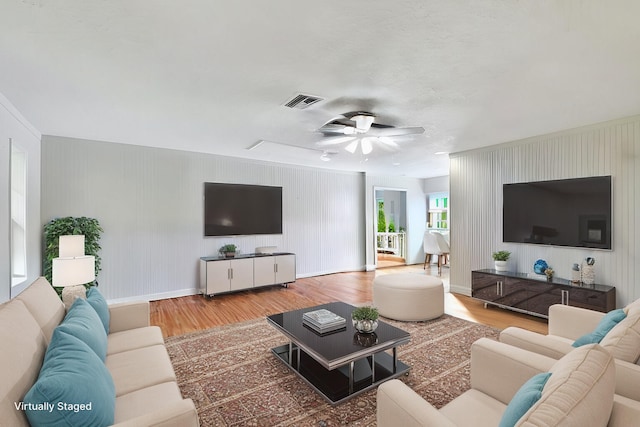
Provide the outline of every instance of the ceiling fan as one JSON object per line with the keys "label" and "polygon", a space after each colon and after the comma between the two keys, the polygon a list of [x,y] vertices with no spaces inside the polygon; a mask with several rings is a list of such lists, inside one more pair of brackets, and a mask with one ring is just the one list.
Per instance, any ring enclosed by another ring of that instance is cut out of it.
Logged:
{"label": "ceiling fan", "polygon": [[359,145],[363,154],[367,155],[372,152],[375,143],[388,150],[395,150],[399,149],[399,145],[394,141],[394,137],[423,134],[425,130],[423,127],[405,127],[401,128],[377,123],[375,123],[376,116],[373,113],[361,111],[357,111],[344,114],[337,118],[331,120],[317,130],[327,138],[317,143],[320,146],[327,146],[348,143],[344,149],[351,153],[355,153]]}

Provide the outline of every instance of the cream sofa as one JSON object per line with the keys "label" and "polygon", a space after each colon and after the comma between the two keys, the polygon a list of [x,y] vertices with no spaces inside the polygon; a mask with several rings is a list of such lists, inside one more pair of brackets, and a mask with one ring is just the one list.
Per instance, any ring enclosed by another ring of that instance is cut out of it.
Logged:
{"label": "cream sofa", "polygon": [[[501,342],[553,358],[557,360],[574,349],[572,345],[578,338],[595,330],[605,313],[566,305],[557,304],[551,306],[549,310],[548,334],[544,335],[515,327],[509,327],[502,331],[499,338]],[[607,333],[600,342],[601,346],[612,353],[616,360],[616,393],[636,400],[640,401],[640,358],[640,299],[623,308],[627,316]]]}
{"label": "cream sofa", "polygon": [[514,395],[526,381],[535,375],[544,372],[551,372],[538,401],[516,422],[515,426],[597,426],[626,427],[637,422],[640,416],[640,403],[614,394],[615,366],[612,356],[600,346],[593,344],[577,349],[558,361],[550,358],[488,339],[483,338],[473,343],[471,351],[471,388],[438,411],[400,380],[392,380],[379,385],[377,395],[377,423],[378,427],[453,426],[498,426],[508,404]]}
{"label": "cream sofa", "polygon": [[[196,408],[190,399],[183,399],[159,328],[149,325],[149,304],[144,302],[109,305],[109,330],[104,364],[113,381],[115,388],[115,402],[114,425],[122,427],[127,426],[199,426]],[[29,426],[28,419],[19,405],[38,378],[45,354],[54,332],[65,316],[64,304],[45,278],[39,278],[18,296],[10,301],[0,305],[0,341],[2,345],[0,352],[0,425]],[[101,402],[93,402],[97,407]]]}

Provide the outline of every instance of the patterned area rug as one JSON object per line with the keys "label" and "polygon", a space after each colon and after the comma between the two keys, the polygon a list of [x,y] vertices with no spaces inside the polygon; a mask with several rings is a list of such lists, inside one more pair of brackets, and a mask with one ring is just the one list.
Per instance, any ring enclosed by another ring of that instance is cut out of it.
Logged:
{"label": "patterned area rug", "polygon": [[[335,426],[348,424],[355,426],[376,426],[376,390],[372,389],[342,404],[333,407],[301,380],[271,353],[271,348],[287,343],[286,338],[267,323],[264,318],[169,338],[166,342],[183,396],[194,400],[202,426]],[[425,322],[400,322],[385,320],[411,333],[411,342],[398,348],[398,358],[411,367],[410,373],[400,379],[438,409],[469,388],[470,344],[482,337],[497,339],[499,330],[446,315],[438,319]]]}

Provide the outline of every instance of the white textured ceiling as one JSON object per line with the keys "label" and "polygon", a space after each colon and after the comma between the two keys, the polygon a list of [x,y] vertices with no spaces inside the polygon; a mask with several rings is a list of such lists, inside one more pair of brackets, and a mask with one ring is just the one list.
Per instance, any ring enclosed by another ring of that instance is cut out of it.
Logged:
{"label": "white textured ceiling", "polygon": [[[426,177],[448,174],[448,157],[433,155],[438,151],[454,152],[518,139],[640,113],[640,1],[630,0],[509,0],[287,1],[137,0],[0,0],[0,90],[37,129],[45,134],[169,148],[372,173]],[[318,128],[335,115],[355,110],[372,111],[383,124],[425,127],[425,135],[400,141],[400,152],[377,150],[367,156],[347,153],[340,145],[329,163],[320,161]],[[282,104],[297,93],[316,95],[326,100],[304,110],[291,110]],[[245,149],[261,139],[268,142],[251,151]]]}

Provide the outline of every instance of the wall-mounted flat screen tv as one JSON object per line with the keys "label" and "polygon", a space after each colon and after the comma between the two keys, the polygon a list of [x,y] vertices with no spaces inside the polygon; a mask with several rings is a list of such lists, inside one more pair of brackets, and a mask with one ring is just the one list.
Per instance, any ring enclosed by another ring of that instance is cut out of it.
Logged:
{"label": "wall-mounted flat screen tv", "polygon": [[211,236],[250,235],[263,234],[282,234],[282,187],[223,183],[208,183],[204,184],[204,236]]}
{"label": "wall-mounted flat screen tv", "polygon": [[549,245],[608,249],[612,249],[612,203],[611,176],[592,177],[533,182],[503,184],[503,241]]}

